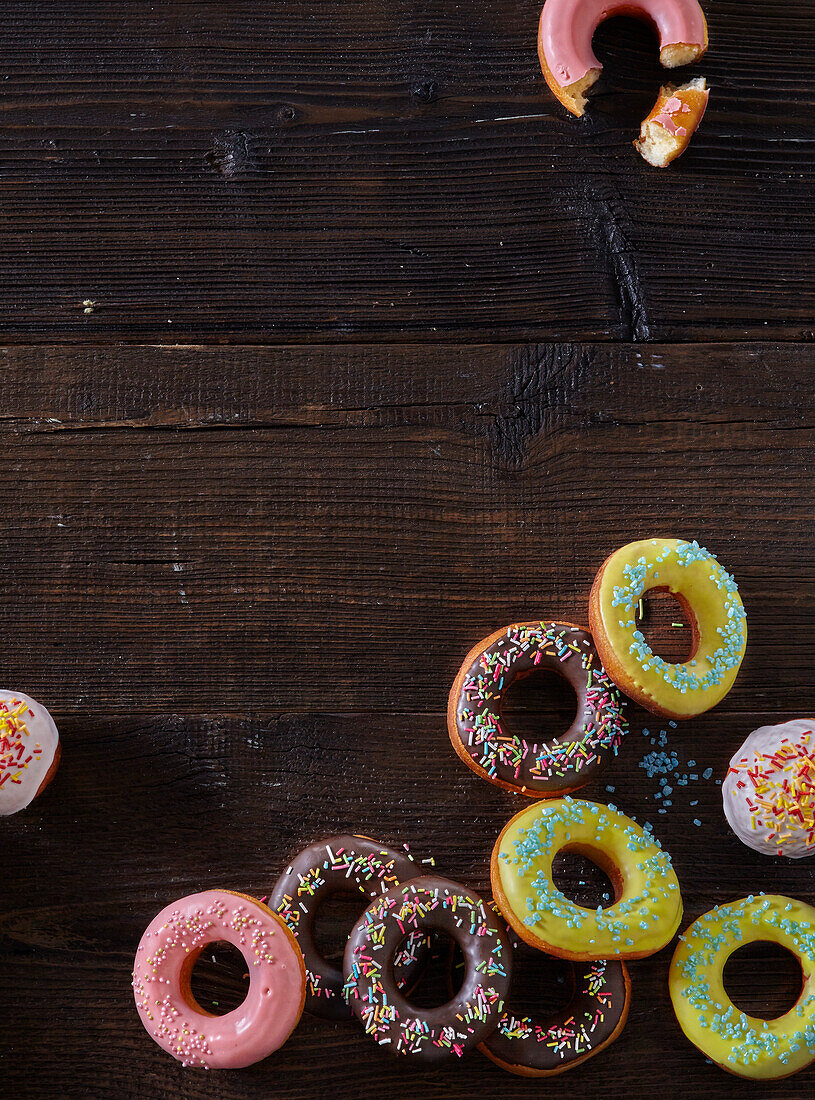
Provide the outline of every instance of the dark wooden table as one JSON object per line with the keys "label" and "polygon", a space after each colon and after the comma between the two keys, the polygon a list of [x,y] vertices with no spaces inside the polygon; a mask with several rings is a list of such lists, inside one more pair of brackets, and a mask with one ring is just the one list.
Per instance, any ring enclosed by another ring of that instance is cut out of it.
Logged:
{"label": "dark wooden table", "polygon": [[[497,832],[522,802],[476,778],[455,759],[445,732],[446,691],[467,648],[498,626],[538,616],[584,621],[593,571],[617,544],[654,533],[699,538],[738,577],[749,616],[750,649],[735,688],[720,708],[675,730],[630,706],[631,732],[613,769],[583,793],[651,821],[677,865],[689,919],[718,902],[765,889],[814,900],[812,865],[774,862],[746,850],[725,828],[717,783],[740,740],[758,724],[815,713],[815,402],[811,393],[815,353],[815,8],[769,0],[705,0],[712,46],[700,69],[713,87],[709,112],[687,155],[667,173],[647,168],[629,145],[661,79],[652,38],[639,24],[615,19],[596,36],[606,70],[583,122],[568,119],[543,86],[534,49],[538,1],[313,0],[6,1],[0,43],[0,331],[2,680],[49,705],[64,735],[64,764],[42,800],[2,824],[0,1095],[12,1097],[245,1098],[524,1097],[566,1090],[577,1097],[799,1097],[812,1091],[815,1071],[756,1088],[709,1065],[679,1032],[667,996],[668,951],[633,965],[632,1018],[615,1046],[556,1083],[511,1078],[476,1053],[430,1074],[389,1059],[354,1026],[306,1017],[283,1051],[246,1072],[186,1072],[150,1041],[136,1016],[129,984],[134,949],[149,919],[171,899],[216,884],[262,895],[304,842],[353,829],[434,857],[441,872],[487,891],[487,859]],[[795,991],[794,967],[756,951],[728,972],[729,987],[752,1012],[779,1011]],[[647,727],[701,773],[661,816],[643,762]],[[562,722],[569,700],[539,685],[512,702],[518,727]],[[520,995],[529,1003],[557,1004],[559,968],[524,955]],[[241,968],[222,952],[200,976],[202,998],[240,999]],[[598,877],[572,860],[561,872],[568,888],[596,904]],[[352,915],[340,906],[326,916],[323,935],[336,948]]]}

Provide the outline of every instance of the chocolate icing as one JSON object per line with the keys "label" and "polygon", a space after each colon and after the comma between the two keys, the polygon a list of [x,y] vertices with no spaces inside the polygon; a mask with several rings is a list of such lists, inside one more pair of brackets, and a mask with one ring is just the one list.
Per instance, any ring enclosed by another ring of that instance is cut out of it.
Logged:
{"label": "chocolate icing", "polygon": [[[571,1065],[583,1060],[605,1045],[627,1015],[630,997],[630,984],[625,964],[616,960],[575,963],[559,960],[568,969],[572,991],[569,1003],[559,1010],[545,1015],[515,1013],[510,1005],[505,1006],[495,1031],[477,1049],[509,1071],[529,1076],[543,1076],[565,1072]],[[539,953],[519,941],[508,926],[504,925],[511,940],[513,952],[513,976],[517,977],[519,970],[519,951],[533,957]],[[451,953],[449,988],[453,988],[463,969],[463,961],[460,951],[454,949]],[[498,908],[493,901],[490,907],[502,921]]]}
{"label": "chocolate icing", "polygon": [[543,1075],[565,1071],[573,1063],[584,1059],[607,1042],[627,1013],[629,994],[624,963],[613,961],[570,963],[574,993],[567,1006],[560,1011],[545,1016],[515,1014],[509,1006],[502,1014],[495,1032],[478,1047],[486,1054],[507,1067],[515,1067]]}
{"label": "chocolate icing", "polygon": [[[279,913],[296,937],[305,961],[307,980],[306,1009],[315,1015],[329,1019],[348,1019],[352,1014],[342,995],[343,975],[340,969],[324,957],[314,942],[314,920],[320,906],[334,894],[356,888],[368,902],[400,883],[414,878],[421,872],[406,851],[396,851],[369,838],[352,835],[342,835],[316,843],[300,852],[277,881],[270,894],[268,906]],[[394,963],[395,980],[398,987],[413,987],[421,976],[427,954],[428,942],[426,935],[416,933],[403,947]]]}
{"label": "chocolate icing", "polygon": [[[371,905],[352,930],[344,955],[345,997],[371,1037],[397,1055],[410,1055],[425,1063],[435,1063],[466,1050],[485,1040],[497,1026],[509,986],[511,971],[511,942],[504,923],[477,894],[462,885],[435,876],[426,876],[390,890]],[[463,984],[453,998],[441,1007],[426,1009],[413,1006],[396,987],[392,963],[404,937],[412,930],[445,933],[459,945],[466,959]]]}
{"label": "chocolate icing", "polygon": [[[455,731],[462,746],[480,771],[489,778],[530,795],[552,795],[573,790],[592,780],[610,754],[615,754],[626,728],[620,696],[604,670],[589,632],[568,624],[537,622],[514,624],[472,660],[462,678],[455,704]],[[539,669],[550,669],[565,679],[574,689],[577,699],[577,713],[568,731],[553,739],[530,742],[504,729],[500,713],[503,699],[511,684]]]}

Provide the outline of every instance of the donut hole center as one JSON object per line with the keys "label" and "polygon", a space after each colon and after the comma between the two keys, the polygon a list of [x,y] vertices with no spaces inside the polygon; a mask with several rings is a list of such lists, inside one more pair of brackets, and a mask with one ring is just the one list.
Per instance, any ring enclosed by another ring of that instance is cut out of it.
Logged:
{"label": "donut hole center", "polygon": [[312,934],[315,946],[321,957],[341,969],[343,955],[350,931],[370,903],[369,899],[358,890],[349,889],[334,891],[317,903],[313,916]]}
{"label": "donut hole center", "polygon": [[[439,1008],[451,1000],[460,991],[464,978],[464,962],[461,950],[450,936],[442,932],[434,932],[430,938],[430,946],[425,967],[416,985],[403,994],[413,1007],[425,1010]],[[407,935],[398,946],[400,951],[406,947]]]}
{"label": "donut hole center", "polygon": [[651,110],[659,85],[665,82],[665,71],[660,65],[658,37],[651,21],[632,15],[615,15],[601,22],[594,34],[592,43],[593,51],[603,67],[593,110],[613,115],[629,129],[633,120],[639,127],[639,121]]}
{"label": "donut hole center", "polygon": [[[512,983],[510,997],[507,1007],[515,1015],[525,1015],[550,1016],[562,1011],[571,1001],[574,991],[574,981],[571,965],[567,961],[547,954],[531,947],[524,942],[513,940]],[[457,990],[463,982],[465,967],[463,952],[457,944],[454,950],[452,967],[453,985]]]}
{"label": "donut hole center", "polygon": [[513,956],[512,983],[509,1007],[514,1015],[547,1016],[557,1013],[567,1006],[574,992],[571,966],[566,960],[552,957],[521,942],[514,947]]}
{"label": "donut hole center", "polygon": [[616,891],[613,881],[603,866],[584,852],[576,852],[567,847],[556,854],[552,867],[552,879],[555,885],[569,900],[586,909],[596,910],[599,904],[604,909],[612,906],[616,899]]}
{"label": "donut hole center", "polygon": [[577,702],[574,690],[565,678],[551,669],[543,668],[516,677],[505,692],[501,708],[501,719],[508,733],[530,742],[544,742],[553,740],[567,731],[575,721],[577,713]]}
{"label": "donut hole center", "polygon": [[695,649],[695,620],[692,610],[686,602],[665,589],[656,588],[644,593],[635,610],[634,617],[638,627],[651,651],[670,664],[682,664],[692,659]]}
{"label": "donut hole center", "polygon": [[737,1009],[759,1019],[772,1020],[784,1015],[793,1007],[801,993],[803,976],[799,961],[789,950],[778,944],[765,941],[755,941],[740,947],[729,956],[723,970],[723,982],[726,992]]}
{"label": "donut hole center", "polygon": [[217,1016],[224,1015],[239,1007],[245,999],[249,988],[249,975],[246,961],[238,948],[228,942],[217,941],[205,946],[194,963],[190,975],[190,990],[197,1004],[204,1012]]}

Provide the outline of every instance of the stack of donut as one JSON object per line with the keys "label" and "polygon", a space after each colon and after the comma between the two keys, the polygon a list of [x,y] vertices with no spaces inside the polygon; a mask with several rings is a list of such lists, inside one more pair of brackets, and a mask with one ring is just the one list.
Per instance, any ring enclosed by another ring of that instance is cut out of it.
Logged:
{"label": "stack of donut", "polygon": [[[304,1008],[326,1019],[359,1018],[369,1036],[395,1054],[434,1064],[488,1040],[502,1019],[511,973],[511,940],[504,922],[478,894],[455,882],[423,873],[406,851],[395,850],[366,837],[343,834],[300,851],[278,880],[267,903],[228,891],[210,891],[185,898],[165,908],[148,927],[137,950],[133,983],[138,1013],[155,1042],[185,1065],[202,1068],[245,1067],[277,1050],[293,1031]],[[196,960],[206,945],[225,940],[238,948],[246,959],[250,980],[248,995],[240,1007],[220,1017],[209,1014],[194,999],[189,980]],[[434,1009],[419,1009],[410,1004],[409,995],[423,973],[432,934],[444,933],[457,944],[466,959],[462,985],[447,1005]],[[318,910],[333,893],[356,889],[367,907],[347,938],[342,971],[329,961],[314,942],[314,921]]]}
{"label": "stack of donut", "polygon": [[[600,1028],[590,1028],[582,1055],[553,1058],[546,1027],[528,1018],[503,1027],[482,1049],[512,1072],[534,1075],[563,1071],[609,1044],[622,1029],[627,1013],[630,984],[624,960],[645,957],[663,948],[674,936],[683,917],[679,885],[668,857],[654,837],[614,807],[573,799],[568,794],[595,778],[617,751],[626,728],[620,691],[652,712],[684,720],[714,707],[732,687],[746,647],[745,613],[733,579],[699,543],[672,539],[648,539],[623,546],[603,563],[593,583],[588,610],[590,632],[565,620],[515,623],[488,636],[468,653],[454,681],[448,703],[448,732],[455,751],[476,774],[508,790],[542,800],[513,817],[499,837],[492,854],[491,881],[495,902],[516,936],[534,947],[584,966],[575,972],[579,998],[599,972],[614,992]],[[533,741],[512,732],[502,717],[502,705],[512,684],[540,669],[554,671],[572,686],[577,700],[576,717],[566,733]],[[684,663],[668,663],[652,651],[638,625],[637,610],[644,595],[655,590],[670,592],[682,606],[692,634],[692,654]],[[588,856],[608,874],[615,892],[614,904],[593,912],[571,902],[552,882],[554,856],[566,850]]]}
{"label": "stack of donut", "polygon": [[[476,1048],[509,1071],[534,1077],[561,1073],[606,1047],[620,1033],[628,1014],[630,983],[623,959],[656,951],[673,935],[681,910],[679,891],[668,857],[629,820],[609,808],[568,799],[553,802],[551,816],[533,823],[527,834],[540,838],[540,852],[533,852],[520,814],[507,825],[495,849],[493,879],[497,907],[466,886],[422,871],[407,854],[362,836],[340,835],[302,850],[279,878],[266,904],[241,893],[213,889],[170,904],[150,923],[137,950],[132,983],[140,1019],[157,1044],[187,1066],[202,1068],[245,1068],[277,1050],[293,1031],[304,1008],[323,1019],[358,1018],[368,1036],[395,1055],[432,1065]],[[517,904],[525,889],[541,890],[540,876],[528,873],[537,860],[543,866],[581,819],[584,834],[620,850],[635,836],[643,847],[620,862],[620,905],[591,916],[593,927],[574,937],[572,903],[551,907],[546,920],[528,926]],[[555,1015],[530,1016],[514,1011],[511,1002],[513,959],[519,938],[572,961],[573,994],[567,1006]],[[222,1017],[210,1014],[194,999],[190,979],[196,960],[208,944],[227,940],[243,953],[251,979],[245,1001]],[[349,887],[360,892],[367,907],[350,931],[341,970],[325,957],[315,942],[313,921],[328,897]],[[410,993],[423,974],[433,936],[451,939],[463,958],[463,975],[449,1001],[433,1009],[411,1004]],[[631,947],[628,932],[647,920],[650,924]],[[642,890],[664,874],[660,889]]]}
{"label": "stack of donut", "polygon": [[[589,605],[590,632],[567,622],[523,622],[493,633],[468,654],[449,692],[448,731],[457,753],[473,771],[503,788],[539,799],[512,817],[495,842],[490,867],[493,902],[458,883],[424,872],[410,854],[363,836],[343,835],[307,847],[281,873],[266,904],[242,893],[215,889],[169,904],[147,928],[136,954],[133,985],[139,1016],[157,1043],[185,1065],[208,1068],[246,1066],[276,1051],[293,1031],[304,1008],[325,1019],[357,1018],[369,1037],[395,1055],[431,1065],[476,1048],[511,1073],[539,1077],[562,1073],[602,1050],[618,1036],[627,1018],[631,985],[625,962],[653,954],[671,942],[684,913],[679,885],[669,857],[653,834],[613,806],[571,797],[615,754],[625,730],[619,689],[655,713],[686,720],[720,702],[734,682],[747,644],[745,614],[735,583],[711,554],[694,542],[655,538],[630,544],[610,556],[597,573]],[[670,994],[679,1023],[692,1042],[723,1068],[745,1077],[774,1078],[794,1072],[815,1060],[815,910],[788,897],[759,895],[719,907],[701,917],[682,935],[670,969]],[[792,837],[800,856],[815,840],[811,813],[797,831],[790,822],[802,800],[815,809],[815,783],[799,749],[815,732],[786,725],[761,733],[739,762],[753,782],[754,813],[768,814],[766,792],[783,789],[783,803],[769,826]],[[778,1020],[759,1020],[738,1012],[724,993],[722,970],[729,955],[743,942],[768,938],[789,948],[801,962],[805,984],[795,1008]],[[576,720],[561,736],[530,742],[505,728],[500,706],[510,684],[538,668],[553,669],[574,687],[578,700]],[[528,1015],[512,1008],[513,957],[521,941],[571,964],[574,995],[556,1015]],[[243,1004],[223,1016],[211,1016],[194,999],[190,979],[196,959],[207,945],[224,939],[237,947],[246,959],[251,984]],[[638,626],[636,610],[644,593],[667,589],[682,604],[691,627],[694,653],[683,663],[668,663],[651,650]],[[589,857],[609,875],[615,896],[608,908],[587,909],[566,897],[552,879],[555,856],[570,851]],[[348,935],[341,969],[325,957],[314,940],[314,916],[332,893],[356,889],[366,907]],[[451,998],[440,1007],[422,1008],[411,1002],[412,991],[422,976],[434,935],[452,940],[464,962],[457,987],[450,953]]]}

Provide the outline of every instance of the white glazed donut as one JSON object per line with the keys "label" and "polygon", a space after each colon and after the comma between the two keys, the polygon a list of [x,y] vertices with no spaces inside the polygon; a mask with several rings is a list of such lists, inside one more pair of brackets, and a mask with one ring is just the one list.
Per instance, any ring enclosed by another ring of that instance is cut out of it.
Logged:
{"label": "white glazed donut", "polygon": [[722,785],[724,813],[733,831],[745,845],[763,854],[802,858],[815,852],[815,719],[797,719],[782,724],[760,727],[751,734],[731,760],[729,769]]}
{"label": "white glazed donut", "polygon": [[0,690],[0,816],[9,816],[28,806],[46,786],[56,772],[60,757],[60,741],[56,726],[47,709],[32,698],[20,692]]}

